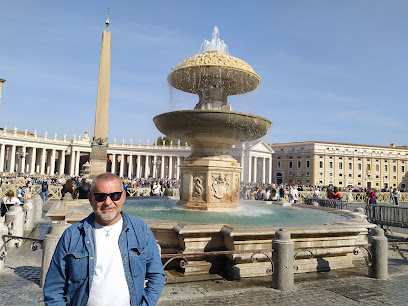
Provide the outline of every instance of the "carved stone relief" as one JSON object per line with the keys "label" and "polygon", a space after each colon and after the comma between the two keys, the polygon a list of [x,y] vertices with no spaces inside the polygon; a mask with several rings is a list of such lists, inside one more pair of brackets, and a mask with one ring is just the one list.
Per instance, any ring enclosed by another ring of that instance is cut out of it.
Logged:
{"label": "carved stone relief", "polygon": [[231,175],[225,175],[222,173],[218,174],[220,175],[212,175],[211,177],[212,181],[211,186],[211,195],[216,198],[218,199],[222,199],[225,195],[229,195],[231,192]]}
{"label": "carved stone relief", "polygon": [[203,195],[204,197],[204,190],[205,180],[203,175],[195,175],[197,176],[193,176],[193,184],[192,197],[196,200],[204,200]]}

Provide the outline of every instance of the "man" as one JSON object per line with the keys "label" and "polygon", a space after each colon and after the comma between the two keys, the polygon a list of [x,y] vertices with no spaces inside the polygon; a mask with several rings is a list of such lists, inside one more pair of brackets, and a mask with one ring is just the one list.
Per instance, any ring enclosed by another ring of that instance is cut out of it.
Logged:
{"label": "man", "polygon": [[42,199],[44,202],[48,201],[48,192],[49,194],[48,187],[49,183],[48,181],[44,179],[42,182],[42,186],[41,193],[42,191],[41,197],[42,195]]}
{"label": "man", "polygon": [[[57,246],[49,267],[44,286],[44,300],[46,305],[77,305],[156,305],[162,290],[165,277],[156,241],[151,231],[144,221],[121,212],[121,208],[126,198],[121,181],[115,174],[105,173],[96,177],[92,183],[88,197],[94,212],[85,219],[69,227],[63,234]],[[145,279],[147,282],[144,289]]]}

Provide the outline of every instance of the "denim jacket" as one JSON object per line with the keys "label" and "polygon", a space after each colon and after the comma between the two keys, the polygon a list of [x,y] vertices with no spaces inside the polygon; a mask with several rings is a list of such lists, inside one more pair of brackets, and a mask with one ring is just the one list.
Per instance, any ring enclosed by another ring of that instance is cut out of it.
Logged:
{"label": "denim jacket", "polygon": [[[71,226],[65,230],[58,243],[49,267],[44,286],[44,300],[46,305],[83,305],[87,304],[95,268],[95,243],[93,226],[95,217],[93,213],[85,219]],[[162,291],[165,277],[156,241],[150,229],[145,222],[140,219],[130,216],[122,212],[123,222],[123,227],[118,241],[126,279],[130,295],[131,305],[156,305]],[[143,283],[147,280],[145,288]]]}

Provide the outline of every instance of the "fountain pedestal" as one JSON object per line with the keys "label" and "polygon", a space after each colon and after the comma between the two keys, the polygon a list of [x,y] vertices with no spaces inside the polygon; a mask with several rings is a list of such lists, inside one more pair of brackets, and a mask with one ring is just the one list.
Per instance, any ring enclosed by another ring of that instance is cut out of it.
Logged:
{"label": "fountain pedestal", "polygon": [[238,162],[233,157],[226,155],[221,156],[212,156],[196,159],[192,161],[186,160],[184,165],[181,166],[181,173],[180,200],[177,204],[188,209],[192,209],[212,211],[233,210],[239,208],[239,202],[240,176],[241,168]]}

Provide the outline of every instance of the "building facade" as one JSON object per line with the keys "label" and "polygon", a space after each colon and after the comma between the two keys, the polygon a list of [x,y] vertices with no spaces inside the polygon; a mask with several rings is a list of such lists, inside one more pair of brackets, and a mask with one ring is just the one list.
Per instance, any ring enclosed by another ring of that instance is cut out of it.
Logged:
{"label": "building facade", "polygon": [[[81,174],[84,166],[90,161],[91,147],[91,140],[87,131],[82,135],[74,135],[72,140],[67,139],[66,135],[62,138],[57,138],[57,134],[49,137],[47,131],[43,137],[29,131],[8,130],[6,126],[0,133],[0,172],[4,173],[38,175],[63,175],[76,176]],[[115,140],[107,146],[107,171],[117,174],[121,177],[180,178],[180,172],[179,167],[183,160],[190,155],[191,146],[181,146],[178,142],[169,146],[151,144],[142,145],[139,139],[138,144],[133,144],[132,139],[127,145],[123,139],[119,144]],[[263,140],[252,143],[241,144],[233,147],[232,154],[242,166],[241,177],[245,182],[271,183],[272,175],[272,150]]]}
{"label": "building facade", "polygon": [[330,184],[341,187],[351,186],[384,189],[391,187],[396,188],[407,188],[408,178],[408,147],[384,146],[378,146],[355,144],[328,142],[311,141],[305,142],[274,144],[269,145],[274,150],[273,157],[273,181],[279,183],[290,183],[306,185],[317,185],[326,186]]}

